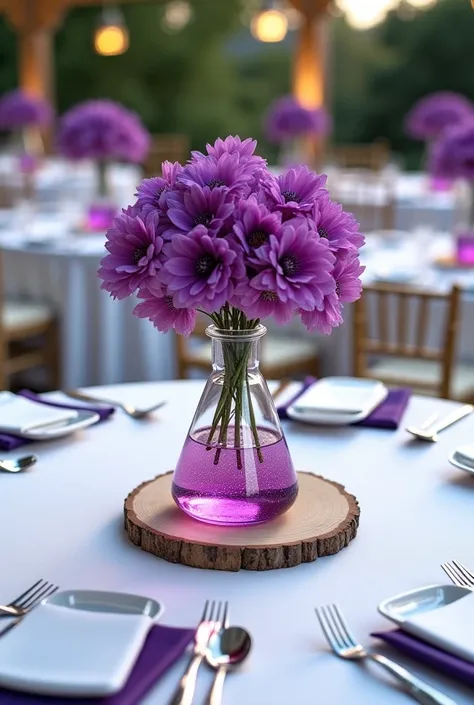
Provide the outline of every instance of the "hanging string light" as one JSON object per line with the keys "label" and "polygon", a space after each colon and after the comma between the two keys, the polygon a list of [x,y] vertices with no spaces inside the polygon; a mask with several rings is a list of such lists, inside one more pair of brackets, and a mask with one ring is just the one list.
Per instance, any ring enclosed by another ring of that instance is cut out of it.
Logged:
{"label": "hanging string light", "polygon": [[393,10],[411,10],[415,12],[418,10],[427,10],[434,6],[438,0],[336,0],[337,7],[345,13],[349,23],[356,28],[361,30],[368,29],[382,22],[386,19],[388,13]]}
{"label": "hanging string light", "polygon": [[114,56],[122,54],[127,51],[129,44],[129,37],[128,30],[123,15],[119,9],[115,7],[104,7],[101,13],[98,25],[94,34],[94,46],[97,53],[106,56]]}
{"label": "hanging string light", "polygon": [[253,16],[251,23],[251,31],[254,37],[260,41],[265,42],[278,42],[284,39],[288,31],[288,20],[286,14],[276,6],[275,2],[266,2],[260,11]]}

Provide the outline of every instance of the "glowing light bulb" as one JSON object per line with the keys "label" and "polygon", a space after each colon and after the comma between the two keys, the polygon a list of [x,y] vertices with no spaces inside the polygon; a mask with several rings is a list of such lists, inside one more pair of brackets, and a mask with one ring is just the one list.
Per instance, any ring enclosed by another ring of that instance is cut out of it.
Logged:
{"label": "glowing light bulb", "polygon": [[263,42],[278,42],[284,39],[288,30],[288,20],[284,13],[275,9],[261,11],[254,16],[251,23],[251,31],[254,37]]}
{"label": "glowing light bulb", "polygon": [[118,10],[113,9],[103,10],[100,23],[95,32],[94,37],[94,45],[96,52],[104,56],[114,56],[122,54],[129,48],[129,38],[128,31],[121,14]]}

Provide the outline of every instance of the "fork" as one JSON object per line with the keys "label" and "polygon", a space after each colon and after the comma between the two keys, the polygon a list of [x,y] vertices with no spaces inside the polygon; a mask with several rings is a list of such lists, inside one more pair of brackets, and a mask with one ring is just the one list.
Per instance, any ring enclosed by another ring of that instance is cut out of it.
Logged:
{"label": "fork", "polygon": [[468,588],[474,589],[474,574],[470,571],[461,563],[458,561],[454,560],[442,564],[441,567],[455,585]]}
{"label": "fork", "polygon": [[457,705],[453,700],[412,674],[397,663],[380,654],[367,651],[353,636],[337,605],[333,604],[315,609],[321,628],[332,650],[341,658],[351,660],[360,660],[369,659],[376,662],[397,679],[414,699],[425,705]]}
{"label": "fork", "polygon": [[225,603],[206,600],[204,608],[195,636],[194,649],[186,669],[173,696],[169,702],[169,705],[191,705],[194,696],[198,671],[205,657],[207,648],[211,635],[220,630],[227,613],[227,602]]}
{"label": "fork", "polygon": [[22,617],[25,615],[45,598],[51,595],[58,590],[58,587],[41,579],[40,579],[13,601],[7,605],[0,605],[0,619],[3,617]]}
{"label": "fork", "polygon": [[89,395],[75,390],[71,390],[63,392],[67,396],[82,401],[92,403],[106,404],[121,409],[128,416],[137,420],[143,419],[166,404],[166,401],[161,401],[147,408],[137,408],[129,404],[104,398],[100,398],[93,395]]}

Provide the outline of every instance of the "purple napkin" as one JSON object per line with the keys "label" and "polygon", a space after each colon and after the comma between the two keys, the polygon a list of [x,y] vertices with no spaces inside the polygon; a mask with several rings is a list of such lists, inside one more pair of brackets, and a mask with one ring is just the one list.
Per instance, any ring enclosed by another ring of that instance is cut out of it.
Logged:
{"label": "purple napkin", "polygon": [[473,687],[474,687],[474,663],[469,662],[457,656],[440,649],[401,630],[394,630],[386,632],[376,632],[371,635],[379,639],[420,661],[425,663],[446,674]]}
{"label": "purple napkin", "polygon": [[[28,390],[23,390],[18,393],[29,400],[53,407],[71,409],[79,411],[90,411],[96,413],[100,416],[100,421],[104,421],[108,418],[115,412],[115,408],[108,406],[88,406],[84,405],[54,402],[45,400],[42,396],[36,394]],[[0,433],[0,449],[10,451],[32,442],[32,441],[17,435],[8,433]]]}
{"label": "purple napkin", "polygon": [[136,705],[155,684],[166,670],[177,661],[193,638],[195,632],[191,629],[183,629],[157,625],[151,629],[135,665],[124,688],[119,692],[107,697],[93,698],[71,698],[37,695],[4,689],[0,689],[0,705]]}
{"label": "purple napkin", "polygon": [[[390,390],[386,398],[368,417],[352,425],[375,428],[394,430],[398,429],[412,393],[410,388],[399,388]],[[318,380],[312,377],[307,377],[304,381],[301,389],[295,396],[284,405],[277,407],[277,411],[281,419],[289,419],[287,409],[313,384]]]}

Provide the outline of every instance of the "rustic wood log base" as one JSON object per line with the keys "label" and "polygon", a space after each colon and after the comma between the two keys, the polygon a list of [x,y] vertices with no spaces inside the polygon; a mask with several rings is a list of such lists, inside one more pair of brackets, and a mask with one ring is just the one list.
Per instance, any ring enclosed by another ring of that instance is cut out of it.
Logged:
{"label": "rustic wood log base", "polygon": [[360,510],[356,498],[346,492],[343,486],[319,476],[303,472],[298,473],[299,493],[296,502],[287,513],[270,522],[247,527],[227,527],[203,523],[189,517],[176,506],[171,495],[172,471],[139,485],[125,500],[125,528],[131,541],[142,549],[168,561],[198,568],[229,571],[248,570],[267,570],[292,567],[324,556],[336,554],[355,538],[359,522]]}

